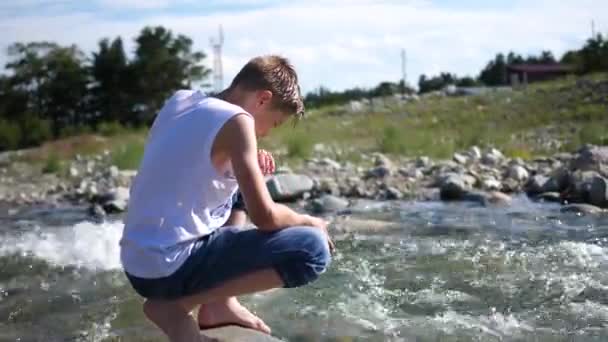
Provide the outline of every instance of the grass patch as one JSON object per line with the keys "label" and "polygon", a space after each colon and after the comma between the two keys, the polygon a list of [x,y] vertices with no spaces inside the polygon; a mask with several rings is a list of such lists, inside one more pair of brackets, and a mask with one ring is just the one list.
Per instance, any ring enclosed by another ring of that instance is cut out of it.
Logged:
{"label": "grass patch", "polygon": [[144,150],[144,143],[141,141],[132,141],[121,146],[117,146],[116,148],[111,151],[111,158],[112,164],[123,170],[130,169],[138,169]]}
{"label": "grass patch", "polygon": [[49,154],[42,168],[42,172],[45,173],[51,173],[58,174],[64,171],[64,164],[57,154],[53,153],[52,153],[50,154]]}

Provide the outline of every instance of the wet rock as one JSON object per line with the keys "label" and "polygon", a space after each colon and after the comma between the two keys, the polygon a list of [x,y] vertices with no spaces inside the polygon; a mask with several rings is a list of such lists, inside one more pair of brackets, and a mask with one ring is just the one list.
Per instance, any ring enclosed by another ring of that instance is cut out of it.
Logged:
{"label": "wet rock", "polygon": [[345,209],[349,206],[349,201],[345,199],[331,195],[324,195],[319,198],[315,199],[311,201],[309,206],[311,211],[318,214],[322,213],[337,212]]}
{"label": "wet rock", "polygon": [[588,214],[593,214],[591,215],[600,214],[604,212],[605,211],[600,208],[599,207],[588,204],[582,204],[576,203],[578,204],[572,204],[564,206],[560,209],[560,212],[565,213]]}
{"label": "wet rock", "polygon": [[274,201],[287,201],[296,199],[302,196],[305,192],[309,192],[313,189],[314,183],[312,179],[306,175],[294,174],[278,174],[270,178],[267,182],[267,187]]}
{"label": "wet rock", "polygon": [[567,169],[559,168],[561,169],[554,170],[551,174],[549,178],[541,188],[541,192],[560,192],[565,190],[569,185],[570,178],[570,174]]}
{"label": "wet rock", "polygon": [[102,206],[99,204],[95,203],[89,207],[88,212],[89,215],[96,219],[101,219],[105,217],[106,215],[106,213]]}
{"label": "wet rock", "polygon": [[445,177],[445,178],[440,181],[440,196],[442,200],[457,200],[461,199],[464,194],[469,190],[470,190],[471,186],[465,175],[452,174]]}
{"label": "wet rock", "polygon": [[549,179],[548,177],[541,175],[536,175],[532,177],[528,180],[528,181],[524,187],[525,192],[529,195],[534,195],[542,193],[545,188],[545,185]]}
{"label": "wet rock", "polygon": [[92,200],[94,204],[99,204],[107,214],[124,212],[127,208],[129,199],[129,189],[124,187],[118,187],[108,192],[95,196]]}
{"label": "wet rock", "polygon": [[476,202],[483,206],[498,205],[509,205],[511,202],[511,197],[501,192],[495,191],[490,192],[476,191],[467,191],[461,196],[460,200],[472,202]]}
{"label": "wet rock", "polygon": [[523,182],[527,180],[529,178],[529,174],[528,172],[523,166],[519,165],[513,165],[509,168],[508,173],[508,178],[514,179],[515,180],[519,182]]}
{"label": "wet rock", "polygon": [[592,179],[590,184],[589,195],[589,203],[596,206],[601,207],[608,207],[608,180],[602,177],[596,177]]}
{"label": "wet rock", "polygon": [[336,219],[329,225],[328,230],[332,233],[376,233],[390,230],[401,229],[402,225],[395,222],[367,219],[361,219],[350,217],[343,219]]}
{"label": "wet rock", "polygon": [[257,331],[252,329],[247,329],[235,326],[229,326],[201,331],[202,336],[224,342],[238,342],[242,341],[253,342],[281,342],[283,341],[274,337]]}
{"label": "wet rock", "polygon": [[571,163],[571,169],[576,170],[594,170],[598,171],[602,169],[603,164],[608,166],[608,146],[603,146],[585,145],[579,150],[575,159]]}
{"label": "wet rock", "polygon": [[535,196],[535,199],[546,202],[553,202],[560,203],[562,200],[561,196],[559,192],[545,192]]}

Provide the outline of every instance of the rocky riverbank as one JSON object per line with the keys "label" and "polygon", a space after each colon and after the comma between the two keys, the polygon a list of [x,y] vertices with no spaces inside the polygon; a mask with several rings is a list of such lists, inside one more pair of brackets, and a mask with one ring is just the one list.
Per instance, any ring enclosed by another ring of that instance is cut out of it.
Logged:
{"label": "rocky riverbank", "polygon": [[[587,145],[571,153],[561,153],[550,157],[527,160],[506,158],[498,149],[481,149],[476,147],[454,154],[451,160],[433,160],[427,157],[393,159],[378,153],[362,156],[363,163],[356,165],[350,162],[340,163],[319,153],[296,169],[279,168],[279,172],[268,180],[268,187],[275,201],[295,202],[317,213],[347,212],[355,199],[388,200],[419,200],[470,201],[485,205],[508,205],[512,195],[524,193],[534,200],[559,202],[564,205],[563,210],[587,213],[600,213],[608,209],[608,146]],[[128,204],[128,188],[136,172],[132,170],[120,170],[111,164],[109,154],[105,153],[92,157],[78,157],[71,161],[64,174],[42,174],[27,163],[12,162],[9,154],[0,157],[0,201],[6,209],[30,205],[58,206],[67,204],[88,206],[92,215],[99,217],[124,211]]]}

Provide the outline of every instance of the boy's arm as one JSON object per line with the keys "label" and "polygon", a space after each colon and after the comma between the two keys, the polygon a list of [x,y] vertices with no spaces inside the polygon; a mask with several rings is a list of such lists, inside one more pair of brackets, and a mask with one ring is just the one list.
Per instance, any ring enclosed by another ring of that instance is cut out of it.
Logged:
{"label": "boy's arm", "polygon": [[288,207],[274,202],[267,189],[265,180],[258,163],[258,153],[254,122],[248,115],[238,115],[227,122],[220,132],[219,136],[221,145],[228,154],[251,221],[258,229],[267,231],[278,230],[292,226],[310,225],[319,226],[319,221],[307,215],[302,215],[292,210]]}

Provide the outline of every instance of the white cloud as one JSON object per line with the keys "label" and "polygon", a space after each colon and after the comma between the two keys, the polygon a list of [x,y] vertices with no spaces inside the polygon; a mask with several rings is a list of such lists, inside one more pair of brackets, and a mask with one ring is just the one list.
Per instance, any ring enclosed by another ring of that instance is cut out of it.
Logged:
{"label": "white cloud", "polygon": [[[128,50],[133,48],[132,40],[145,25],[162,25],[193,38],[197,49],[201,49],[208,53],[207,65],[211,65],[210,37],[216,35],[218,25],[223,24],[226,38],[224,50],[225,83],[229,82],[243,64],[254,55],[266,53],[283,53],[293,61],[300,73],[304,90],[310,90],[322,84],[337,89],[355,86],[372,86],[383,80],[399,80],[401,67],[400,50],[406,47],[408,54],[408,82],[416,83],[419,74],[445,71],[475,75],[495,53],[511,49],[523,54],[536,53],[544,49],[551,49],[558,56],[567,49],[580,47],[589,35],[591,18],[595,18],[598,27],[608,28],[608,1],[564,0],[559,3],[547,0],[529,1],[514,1],[512,6],[493,9],[487,6],[483,9],[461,8],[445,8],[427,1],[385,1],[359,0],[355,1],[331,0],[312,3],[298,0],[289,4],[239,12],[203,13],[177,16],[165,15],[150,15],[138,19],[114,20],[95,14],[82,13],[51,17],[19,17],[2,20],[0,24],[0,46],[5,46],[12,41],[53,40],[63,44],[76,43],[86,51],[94,50],[100,37],[123,36]],[[230,0],[231,4],[241,3],[270,5],[271,0]],[[164,0],[151,0],[157,6],[168,6]],[[136,6],[145,0],[129,0],[129,6]],[[117,4],[119,0],[100,0]]]}

